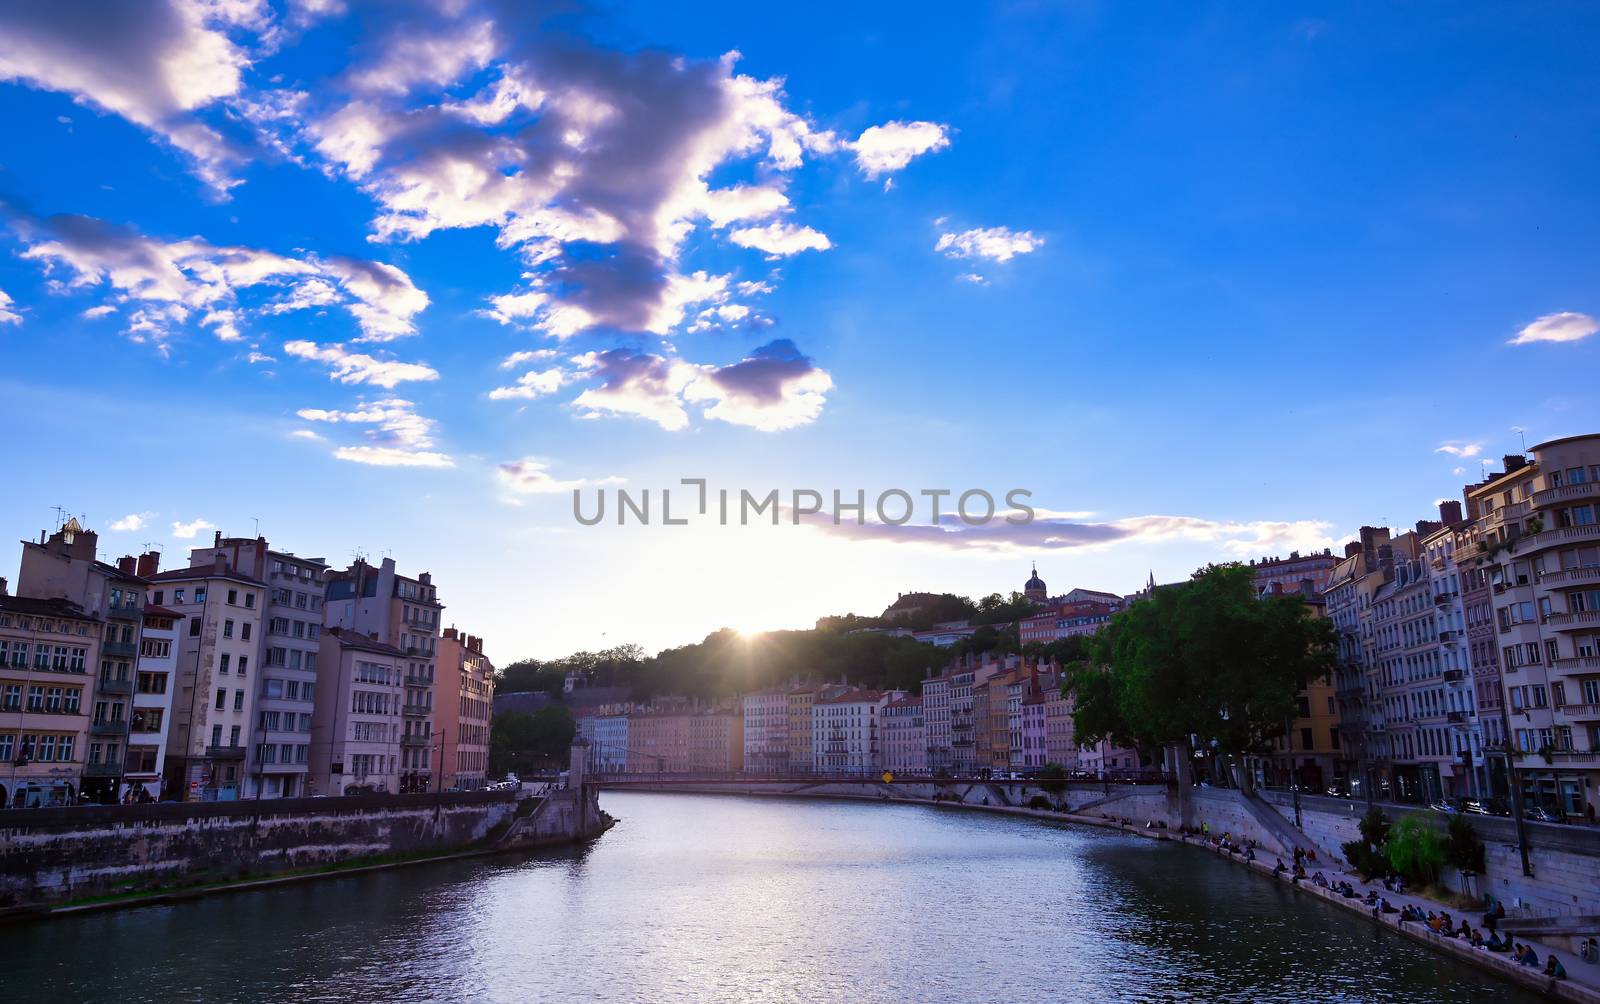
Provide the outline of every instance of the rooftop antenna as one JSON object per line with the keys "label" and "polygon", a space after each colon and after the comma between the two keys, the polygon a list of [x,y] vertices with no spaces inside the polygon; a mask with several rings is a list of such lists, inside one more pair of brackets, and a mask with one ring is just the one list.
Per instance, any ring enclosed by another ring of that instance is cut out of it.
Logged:
{"label": "rooftop antenna", "polygon": [[1521,443],[1522,452],[1525,454],[1527,451],[1525,429],[1519,426],[1517,427],[1512,427],[1512,431],[1516,432],[1519,436]]}
{"label": "rooftop antenna", "polygon": [[154,551],[160,553],[163,546],[161,542],[145,542],[141,545],[146,552]]}
{"label": "rooftop antenna", "polygon": [[65,522],[67,512],[66,508],[60,505],[51,507],[56,517],[55,521],[54,530],[59,531],[61,527]]}
{"label": "rooftop antenna", "polygon": [[255,529],[254,535],[258,540],[260,536],[259,530],[260,526],[260,521],[259,517],[252,517]]}

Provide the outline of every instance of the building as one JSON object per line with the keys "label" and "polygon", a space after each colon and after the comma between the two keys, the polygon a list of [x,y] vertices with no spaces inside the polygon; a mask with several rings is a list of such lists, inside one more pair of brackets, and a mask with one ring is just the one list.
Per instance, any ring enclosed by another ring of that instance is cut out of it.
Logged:
{"label": "building", "polygon": [[789,727],[789,692],[782,688],[771,688],[743,696],[742,702],[743,730],[743,768],[750,773],[770,775],[782,775],[788,772],[790,760]]}
{"label": "building", "polygon": [[729,708],[702,711],[688,716],[689,770],[698,773],[738,772],[744,768],[744,718],[742,712]]}
{"label": "building", "polygon": [[148,575],[148,602],[183,618],[164,767],[165,789],[168,798],[211,800],[239,799],[246,787],[248,747],[254,725],[261,668],[258,658],[267,586],[263,582],[234,569],[227,554],[218,553],[210,566],[182,568]]}
{"label": "building", "polygon": [[1472,549],[1456,556],[1459,565],[1473,564],[1487,572],[1498,638],[1500,666],[1508,701],[1501,711],[1509,742],[1501,757],[1509,759],[1524,800],[1571,817],[1594,819],[1600,804],[1600,434],[1550,440],[1532,448],[1533,459],[1506,456],[1504,472],[1469,490],[1468,502],[1481,530]]}
{"label": "building", "polygon": [[387,557],[376,567],[360,559],[344,571],[327,573],[326,625],[377,638],[402,652],[405,658],[402,739],[399,756],[401,792],[429,790],[432,786],[435,751],[436,662],[442,609],[430,573],[424,572],[414,578],[398,574],[394,560]]}
{"label": "building", "polygon": [[494,667],[483,653],[482,638],[461,633],[452,627],[444,629],[437,651],[437,702],[435,723],[440,734],[437,746],[443,753],[439,766],[440,784],[460,790],[474,790],[486,786],[494,690]]}
{"label": "building", "polygon": [[[1342,740],[1340,732],[1334,679],[1314,679],[1297,696],[1297,712],[1275,744],[1276,751],[1266,759],[1263,781],[1285,787],[1296,784],[1305,790],[1320,793],[1336,778]],[[1307,555],[1292,551],[1287,558],[1267,557],[1250,563],[1257,593],[1262,598],[1293,597],[1305,604],[1311,617],[1324,617],[1324,593],[1339,560],[1327,550]]]}
{"label": "building", "polygon": [[1050,695],[1046,692],[1036,692],[1022,699],[1020,711],[1020,756],[1018,766],[1026,770],[1036,770],[1045,766],[1048,761],[1047,738],[1048,733],[1047,710]]}
{"label": "building", "polygon": [[144,581],[136,573],[136,560],[130,557],[114,565],[97,560],[97,534],[82,528],[76,519],[68,519],[56,532],[35,542],[24,540],[16,595],[40,599],[64,599],[103,621],[94,681],[94,693],[85,706],[91,708],[90,734],[80,793],[95,802],[114,803],[120,790],[131,721],[133,669],[138,650],[144,601]]}
{"label": "building", "polygon": [[332,626],[323,633],[320,644],[308,783],[315,794],[341,795],[373,792],[398,793],[402,787],[401,752],[427,742],[423,737],[403,731],[406,678],[413,660],[406,652],[375,637]]}
{"label": "building", "polygon": [[1343,757],[1335,760],[1335,786],[1353,797],[1387,797],[1387,789],[1378,791],[1378,770],[1386,764],[1384,725],[1378,713],[1378,687],[1374,670],[1373,597],[1385,581],[1385,568],[1393,569],[1393,550],[1388,529],[1362,526],[1357,539],[1346,546],[1344,558],[1335,565],[1323,595],[1325,615],[1333,622],[1337,641],[1335,691]]}
{"label": "building", "polygon": [[167,796],[163,781],[177,675],[178,663],[185,618],[176,611],[146,602],[132,697],[132,716],[120,798],[131,794],[136,801],[161,800]]}
{"label": "building", "polygon": [[1075,724],[1073,719],[1074,703],[1072,697],[1063,694],[1058,681],[1058,686],[1044,689],[1045,743],[1045,763],[1058,765],[1069,772],[1080,771],[1078,748],[1075,739]]}
{"label": "building", "polygon": [[880,725],[883,752],[882,765],[885,771],[897,774],[920,775],[929,773],[924,697],[903,697],[884,705]]}
{"label": "building", "polygon": [[[978,696],[977,689],[1002,669],[1006,663],[989,662],[973,666],[964,664],[950,669],[951,772],[956,776],[973,776],[978,769],[977,724],[981,720],[987,733],[987,692],[985,691],[982,712],[977,707]],[[988,753],[985,749],[983,762],[986,766]],[[1007,657],[1009,663],[1015,657]]]}
{"label": "building", "polygon": [[22,807],[35,805],[76,804],[83,780],[94,679],[88,668],[95,663],[104,622],[68,599],[38,599],[11,595],[0,578],[0,806]]}
{"label": "building", "polygon": [[878,774],[883,770],[881,723],[882,712],[886,705],[905,696],[901,691],[852,690],[828,696],[820,696],[813,702],[813,759],[819,772],[840,775],[867,776]]}
{"label": "building", "polygon": [[923,680],[921,684],[925,735],[926,765],[931,773],[948,773],[952,768],[951,687],[952,674],[947,671]]}
{"label": "building", "polygon": [[1030,577],[1025,583],[1023,589],[1023,595],[1029,599],[1041,604],[1048,600],[1048,592],[1045,582],[1038,576],[1036,564],[1032,566]]}
{"label": "building", "polygon": [[247,763],[248,796],[268,798],[306,795],[309,766],[298,750],[311,741],[321,631],[324,624],[324,580],[328,567],[322,558],[303,558],[287,551],[272,549],[265,538],[228,538],[217,531],[212,546],[192,549],[190,556],[191,567],[213,566],[219,554],[225,556],[230,567],[267,584],[266,606],[255,661],[262,669]]}
{"label": "building", "polygon": [[1112,603],[1096,600],[1081,600],[1077,601],[1053,603],[1036,615],[1019,621],[1019,638],[1022,643],[1048,643],[1069,637],[1094,635],[1110,622],[1111,617],[1120,607],[1120,602]]}
{"label": "building", "polygon": [[1304,555],[1294,550],[1286,557],[1269,556],[1249,561],[1258,594],[1293,594],[1320,595],[1325,590],[1339,559],[1328,549]]}
{"label": "building", "polygon": [[627,773],[687,773],[691,771],[690,732],[689,720],[693,713],[686,709],[648,710],[628,715]]}
{"label": "building", "polygon": [[580,733],[590,741],[590,769],[596,773],[622,773],[628,769],[629,719],[626,713],[588,715],[579,719]]}

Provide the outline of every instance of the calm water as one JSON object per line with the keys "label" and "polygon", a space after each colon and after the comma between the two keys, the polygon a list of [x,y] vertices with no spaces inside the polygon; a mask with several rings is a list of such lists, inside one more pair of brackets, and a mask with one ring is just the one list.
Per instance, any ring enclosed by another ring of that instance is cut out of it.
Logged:
{"label": "calm water", "polygon": [[618,792],[602,802],[622,822],[587,851],[429,866],[0,930],[0,999],[66,1001],[607,1001],[848,1002],[1140,1000],[1449,1002],[1538,1000],[1202,852],[1104,831],[921,807]]}

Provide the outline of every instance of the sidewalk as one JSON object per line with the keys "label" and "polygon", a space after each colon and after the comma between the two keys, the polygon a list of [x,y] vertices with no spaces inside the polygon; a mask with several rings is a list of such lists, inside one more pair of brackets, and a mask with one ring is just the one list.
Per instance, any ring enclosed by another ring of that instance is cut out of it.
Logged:
{"label": "sidewalk", "polygon": [[[1330,889],[1316,886],[1308,878],[1294,884],[1288,877],[1273,874],[1277,855],[1259,855],[1253,862],[1214,847],[1204,838],[1172,834],[1170,838],[1209,850],[1250,867],[1269,878],[1365,916],[1398,933],[1466,962],[1496,973],[1516,983],[1546,993],[1558,999],[1600,1004],[1600,965],[1583,961],[1574,950],[1519,936],[1514,940],[1532,946],[1539,956],[1539,967],[1523,967],[1511,960],[1509,954],[1476,949],[1463,939],[1446,937],[1417,922],[1398,923],[1399,914],[1376,914],[1360,900],[1374,890],[1398,911],[1410,904],[1426,912],[1449,912],[1458,927],[1463,918],[1473,929],[1483,930],[1481,906],[1472,915],[1418,895],[1387,892],[1380,882],[1362,882],[1357,874],[1341,871],[1341,866],[1324,861],[1307,868],[1308,876],[1320,870],[1330,882],[1348,881],[1359,895],[1349,900]],[[1543,966],[1552,952],[1559,958],[1567,973],[1566,980],[1554,980],[1543,975]]]}

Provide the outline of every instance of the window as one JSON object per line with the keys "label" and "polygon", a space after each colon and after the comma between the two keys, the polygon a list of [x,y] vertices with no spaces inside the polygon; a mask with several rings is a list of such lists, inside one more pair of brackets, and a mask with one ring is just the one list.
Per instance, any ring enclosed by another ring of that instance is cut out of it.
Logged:
{"label": "window", "polygon": [[137,682],[138,692],[146,694],[165,694],[167,687],[167,673],[139,672]]}
{"label": "window", "polygon": [[245,595],[245,607],[252,610],[255,606],[256,595],[252,592]]}
{"label": "window", "polygon": [[224,638],[234,638],[234,621],[231,619],[225,619],[222,634]]}
{"label": "window", "polygon": [[206,587],[196,587],[194,591],[194,603],[204,603],[206,598],[207,592]]}
{"label": "window", "polygon": [[216,692],[216,698],[215,709],[220,711],[225,709],[226,705],[226,699],[227,691],[220,687]]}
{"label": "window", "polygon": [[174,604],[185,604],[185,589],[177,588],[173,592]]}
{"label": "window", "polygon": [[248,621],[241,625],[241,640],[248,641],[251,639],[252,626]]}
{"label": "window", "polygon": [[235,589],[229,589],[227,592],[227,599],[226,601],[228,605],[238,605],[238,591]]}
{"label": "window", "polygon": [[211,741],[210,745],[219,747],[222,743],[222,726],[218,724],[213,726],[211,736]]}
{"label": "window", "polygon": [[229,745],[233,747],[238,747],[241,733],[241,726],[235,725],[230,730],[230,741]]}
{"label": "window", "polygon": [[202,624],[201,619],[194,618],[189,620],[189,637],[200,637]]}
{"label": "window", "polygon": [[228,674],[231,660],[231,654],[222,652],[219,656],[219,673],[224,674]]}
{"label": "window", "polygon": [[134,746],[130,745],[128,749],[128,756],[126,768],[129,773],[155,773],[158,768],[158,747],[152,746]]}
{"label": "window", "polygon": [[246,674],[249,659],[248,656],[240,655],[238,663],[238,675],[242,677]]}
{"label": "window", "polygon": [[238,712],[243,710],[245,695],[245,691],[241,690],[235,690],[234,695],[233,711]]}
{"label": "window", "polygon": [[151,733],[160,732],[163,719],[163,710],[151,708],[136,708],[133,713],[131,731],[139,733]]}

